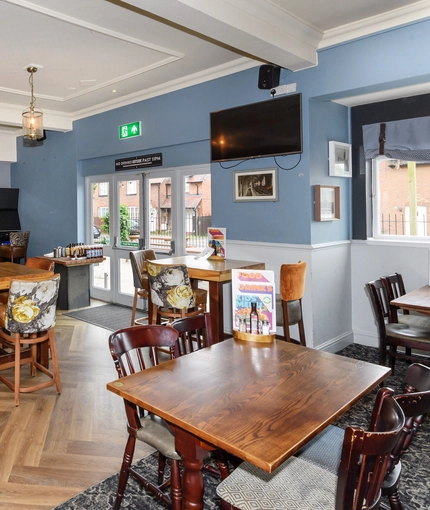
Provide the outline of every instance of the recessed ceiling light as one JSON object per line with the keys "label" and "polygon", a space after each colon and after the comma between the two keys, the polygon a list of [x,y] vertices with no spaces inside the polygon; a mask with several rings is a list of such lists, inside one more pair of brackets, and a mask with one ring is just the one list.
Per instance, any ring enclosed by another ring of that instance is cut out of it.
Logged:
{"label": "recessed ceiling light", "polygon": [[113,88],[112,93],[116,93],[117,92],[115,88],[114,90]]}

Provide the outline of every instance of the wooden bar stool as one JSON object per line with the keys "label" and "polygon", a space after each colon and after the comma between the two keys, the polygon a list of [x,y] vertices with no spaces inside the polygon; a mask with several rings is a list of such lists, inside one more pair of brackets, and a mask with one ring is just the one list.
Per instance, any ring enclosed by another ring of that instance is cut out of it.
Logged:
{"label": "wooden bar stool", "polygon": [[[15,367],[14,382],[0,373],[0,380],[10,388],[15,394],[15,406],[19,405],[20,393],[32,392],[55,384],[59,395],[61,391],[59,370],[56,352],[54,330],[56,315],[56,307],[61,276],[57,275],[49,280],[38,281],[12,280],[7,305],[0,304],[0,343],[4,348],[12,351],[14,355],[14,360],[0,365],[0,371]],[[48,376],[49,380],[25,387],[21,385],[21,367],[25,364],[30,364],[31,375],[35,377],[37,369]],[[53,368],[52,372],[37,361],[37,346],[47,341],[51,354]],[[30,350],[30,356],[20,356],[24,350]]]}
{"label": "wooden bar stool", "polygon": [[[295,264],[283,264],[280,269],[280,295],[277,296],[277,325],[284,327],[284,339],[289,342],[300,344],[306,347],[306,341],[304,327],[302,308],[302,299],[304,295],[306,272],[306,264],[303,260]],[[290,327],[297,324],[298,325],[299,335],[299,341],[291,338]]]}

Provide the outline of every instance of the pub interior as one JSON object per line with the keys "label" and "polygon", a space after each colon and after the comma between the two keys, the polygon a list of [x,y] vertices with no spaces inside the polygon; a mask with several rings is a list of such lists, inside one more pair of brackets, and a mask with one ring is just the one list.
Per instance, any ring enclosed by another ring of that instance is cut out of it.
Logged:
{"label": "pub interior", "polygon": [[[26,257],[39,257],[74,241],[89,244],[96,243],[93,210],[93,190],[102,182],[112,190],[122,182],[137,180],[148,194],[147,179],[167,178],[176,194],[169,206],[173,216],[185,207],[181,191],[188,175],[211,174],[211,226],[227,228],[227,259],[261,263],[274,273],[278,289],[281,264],[306,263],[306,284],[302,305],[307,347],[333,354],[353,344],[376,348],[380,343],[365,284],[386,274],[401,273],[408,292],[430,283],[428,239],[424,236],[376,235],[372,216],[371,161],[365,158],[362,127],[430,116],[429,62],[425,55],[430,42],[428,1],[412,7],[404,1],[391,26],[388,17],[375,18],[375,25],[346,23],[340,31],[327,31],[323,39],[296,57],[296,69],[279,63],[277,50],[254,57],[250,49],[235,48],[222,41],[221,47],[235,52],[235,60],[221,65],[215,60],[211,68],[182,80],[171,80],[167,71],[161,72],[159,86],[145,87],[131,95],[89,106],[55,113],[45,106],[48,95],[38,95],[38,74],[34,77],[36,101],[45,111],[45,139],[35,144],[24,143],[21,134],[11,129],[21,123],[21,106],[15,123],[0,97],[0,188],[19,188],[19,215],[22,231],[31,232]],[[118,378],[107,345],[111,331],[72,319],[57,309],[56,342],[62,382],[61,396],[52,387],[21,396],[19,408],[14,405],[13,392],[0,383],[0,508],[48,510],[119,470],[127,437],[122,399],[106,390],[106,384]],[[301,94],[301,149],[290,154],[222,161],[211,160],[210,113],[291,96],[270,92],[279,85],[291,87],[291,95]],[[110,288],[101,289],[89,282],[92,306],[114,301],[121,292],[121,274],[116,268],[129,257],[130,249],[150,248],[146,235],[130,247],[116,243],[119,232],[112,231],[109,244],[104,245],[104,256],[111,266]],[[236,184],[237,172],[269,172],[276,174],[276,195],[267,200],[239,200]],[[339,195],[335,216],[319,222],[316,218],[315,186],[335,187]],[[131,42],[142,38],[135,18],[164,16],[153,6],[138,0],[128,2],[124,18],[129,24]],[[330,145],[334,141],[350,146],[351,175],[329,175]],[[232,335],[233,325],[230,283],[223,284],[223,326],[227,338]],[[141,121],[142,135],[121,140],[118,127]],[[174,219],[178,234],[174,256],[186,254],[186,228]],[[146,157],[155,164],[116,171],[116,162]],[[99,0],[100,8],[121,18],[123,6]],[[262,89],[262,71],[272,70],[279,64],[279,76]],[[134,457],[140,458],[153,450],[139,443]],[[134,288],[120,300],[120,305],[132,306]],[[19,69],[40,58],[37,53],[19,64]],[[110,210],[119,209],[112,192]],[[203,39],[217,38],[215,33],[206,33]],[[42,16],[44,2],[40,0],[38,15]],[[140,205],[142,232],[144,207]]]}

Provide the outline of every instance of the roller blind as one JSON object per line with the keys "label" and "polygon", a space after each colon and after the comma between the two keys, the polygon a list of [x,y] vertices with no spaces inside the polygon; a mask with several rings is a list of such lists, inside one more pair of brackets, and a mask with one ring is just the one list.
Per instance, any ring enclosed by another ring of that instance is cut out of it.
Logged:
{"label": "roller blind", "polygon": [[363,126],[363,139],[365,158],[370,159],[383,155],[389,158],[410,161],[430,161],[430,117],[415,118],[383,123],[379,123]]}

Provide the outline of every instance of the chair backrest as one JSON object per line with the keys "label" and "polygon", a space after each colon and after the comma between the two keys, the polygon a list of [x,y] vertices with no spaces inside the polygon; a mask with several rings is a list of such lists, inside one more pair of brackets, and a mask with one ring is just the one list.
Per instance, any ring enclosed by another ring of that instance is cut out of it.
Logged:
{"label": "chair backrest", "polygon": [[419,429],[423,421],[424,415],[430,412],[430,368],[421,364],[413,364],[408,367],[405,377],[405,381],[407,393],[395,396],[395,399],[402,409],[404,413],[406,420],[404,427],[398,442],[392,452],[390,463],[388,470],[392,471],[408,448]]}
{"label": "chair backrest", "polygon": [[169,353],[171,359],[179,356],[178,341],[178,332],[172,328],[159,325],[140,325],[121,329],[110,335],[109,340],[109,347],[119,378],[126,376],[145,369],[149,366],[154,366],[159,364],[158,351],[160,347]]}
{"label": "chair backrest", "polygon": [[21,334],[30,333],[37,333],[48,330],[55,325],[56,315],[56,309],[60,279],[60,275],[56,275],[51,279],[39,281],[17,280],[12,280],[10,287],[5,318],[5,328],[12,333],[17,333]]}
{"label": "chair backrest", "polygon": [[29,231],[25,231],[23,232],[11,232],[9,235],[10,245],[13,246],[20,246],[24,247],[28,246],[29,239],[30,233]]}
{"label": "chair backrest", "polygon": [[53,271],[55,264],[56,263],[52,260],[33,257],[26,259],[25,266],[29,267],[42,269],[50,271]]}
{"label": "chair backrest", "polygon": [[153,304],[166,308],[185,309],[196,307],[193,292],[190,282],[187,266],[182,264],[161,265],[147,260],[146,263],[151,293],[151,297]]}
{"label": "chair backrest", "polygon": [[286,301],[299,300],[303,298],[305,288],[306,266],[306,262],[300,261],[295,264],[282,264],[280,270],[280,294],[281,300]]}
{"label": "chair backrest", "polygon": [[206,312],[206,313],[179,319],[177,319],[170,324],[169,325],[178,331],[179,335],[179,340],[178,340],[180,355],[182,355],[190,353],[213,344],[213,338],[211,318],[210,314]]}
{"label": "chair backrest", "polygon": [[[159,325],[142,325],[138,326],[133,326],[119,330],[110,335],[109,340],[109,349],[119,378],[141,371],[145,369],[159,364],[159,359],[158,355],[160,349],[164,352],[168,351],[170,359],[172,359],[179,356],[178,343],[178,333],[175,329]],[[124,400],[125,409],[129,426],[136,430],[141,428],[140,418],[144,415],[144,410],[135,405],[134,403]]]}
{"label": "chair backrest", "polygon": [[393,397],[393,390],[386,388],[381,388],[378,393],[375,404],[371,427],[369,431],[354,427],[346,427],[338,476],[338,483],[336,501],[336,510],[369,510],[379,508],[379,502],[381,495],[381,487],[386,473],[390,455],[398,440],[405,422],[403,411]]}
{"label": "chair backrest", "polygon": [[[390,320],[390,311],[389,302],[381,278],[367,283],[366,286],[370,299],[372,309],[377,323],[380,340],[386,338],[386,331],[385,326],[386,320]],[[397,317],[395,321],[397,323]]]}
{"label": "chair backrest", "polygon": [[[381,277],[381,280],[388,300],[390,317],[389,318],[390,322],[397,322],[398,319],[397,314],[399,307],[396,307],[390,304],[391,301],[397,298],[406,294],[402,276],[398,273],[391,274]],[[402,310],[402,313],[407,315],[409,314],[409,310]]]}
{"label": "chair backrest", "polygon": [[[154,250],[137,250],[129,253],[131,264],[133,276],[133,284],[136,289],[148,288],[147,277],[147,271],[145,265],[146,260],[155,260],[156,256]],[[141,277],[144,275],[144,278]]]}

